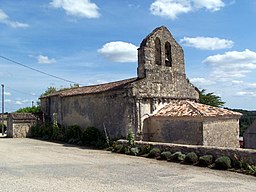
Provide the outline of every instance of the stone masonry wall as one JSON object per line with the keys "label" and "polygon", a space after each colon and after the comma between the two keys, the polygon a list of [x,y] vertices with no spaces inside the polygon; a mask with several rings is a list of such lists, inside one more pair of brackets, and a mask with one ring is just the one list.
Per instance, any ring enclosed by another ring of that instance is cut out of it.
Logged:
{"label": "stone masonry wall", "polygon": [[183,144],[202,145],[203,143],[203,127],[202,122],[194,120],[188,120],[177,118],[168,118],[150,117],[145,120],[144,127],[145,125],[144,134],[144,140],[158,142],[163,142],[176,143]]}
{"label": "stone masonry wall", "polygon": [[[152,147],[150,148],[156,147],[160,148],[162,150],[169,151],[173,153],[179,151],[186,154],[190,152],[194,152],[200,156],[209,154],[214,156],[216,158],[226,155],[232,158],[232,157],[236,156],[245,161],[243,162],[256,164],[256,150],[249,149],[233,148],[216,147],[206,146],[189,145],[185,145],[169,143],[146,142],[144,142],[146,141],[137,141],[135,142],[136,146],[141,146],[148,145]],[[128,144],[127,140],[119,140],[118,143],[121,144],[128,145]]]}
{"label": "stone masonry wall", "polygon": [[104,130],[104,124],[111,138],[115,138],[126,137],[128,128],[132,128],[134,132],[136,132],[134,123],[135,115],[135,111],[132,111],[136,108],[132,105],[135,105],[132,99],[127,97],[126,91],[113,91],[111,92],[101,93],[97,94],[66,97],[62,97],[62,111],[63,125],[69,126],[70,125],[79,125],[83,129],[88,127],[93,126],[99,129],[103,134]]}
{"label": "stone masonry wall", "polygon": [[230,119],[216,118],[214,119],[206,119],[203,123],[203,135],[204,145],[206,146],[227,147],[239,147],[239,121],[236,119]]}
{"label": "stone masonry wall", "polygon": [[[138,97],[151,98],[158,97],[162,98],[183,99],[189,99],[196,100],[200,97],[194,86],[187,80],[185,72],[184,57],[183,49],[174,39],[169,31],[166,27],[161,27],[156,29],[143,40],[139,49],[138,50],[138,77],[140,80],[133,83],[133,94]],[[157,37],[160,41],[161,47],[161,64],[156,64],[156,52],[155,41]],[[165,44],[168,43],[171,45],[171,65],[168,67],[165,63],[167,57],[165,48],[166,50]]]}

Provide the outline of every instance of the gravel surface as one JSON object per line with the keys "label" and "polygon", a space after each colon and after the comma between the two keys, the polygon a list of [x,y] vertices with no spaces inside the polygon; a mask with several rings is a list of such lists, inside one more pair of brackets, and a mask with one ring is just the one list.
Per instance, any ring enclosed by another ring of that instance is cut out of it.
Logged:
{"label": "gravel surface", "polygon": [[111,152],[81,148],[70,145],[54,143],[31,139],[16,139],[0,138],[0,152],[1,156],[0,161],[0,192],[8,192],[19,191],[30,192],[52,191],[69,192],[99,192],[108,191],[121,192],[125,191],[142,192],[203,192],[207,191],[220,192],[238,192],[255,191],[256,181],[256,177],[225,171],[220,171],[168,162],[117,154],[112,154]]}

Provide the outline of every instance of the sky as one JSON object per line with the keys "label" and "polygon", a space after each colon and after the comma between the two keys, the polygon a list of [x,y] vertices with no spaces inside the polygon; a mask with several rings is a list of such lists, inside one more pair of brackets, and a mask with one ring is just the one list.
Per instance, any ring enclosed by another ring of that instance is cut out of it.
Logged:
{"label": "sky", "polygon": [[250,0],[119,0],[45,0],[41,1],[27,0],[0,0],[0,83],[4,85],[5,111],[12,112],[20,108],[30,106],[38,101],[39,96],[49,87],[63,88],[68,87],[72,84],[78,83],[82,86],[104,83],[125,79],[137,76],[137,49],[144,38],[154,29],[163,25],[168,28],[176,40],[184,48],[186,73],[189,80],[200,89],[204,89],[217,95],[225,102],[225,107],[252,110],[256,110],[256,27],[255,23],[256,13],[256,0]]}

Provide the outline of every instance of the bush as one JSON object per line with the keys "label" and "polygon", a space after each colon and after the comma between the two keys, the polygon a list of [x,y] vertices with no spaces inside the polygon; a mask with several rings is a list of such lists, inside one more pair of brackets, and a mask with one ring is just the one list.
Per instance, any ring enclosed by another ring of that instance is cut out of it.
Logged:
{"label": "bush", "polygon": [[214,163],[213,168],[224,170],[231,168],[231,159],[227,156],[224,156],[217,158]]}
{"label": "bush", "polygon": [[139,148],[140,150],[138,151],[140,151],[138,155],[140,156],[145,155],[147,156],[149,153],[151,149],[151,146],[149,145],[143,145]]}
{"label": "bush", "polygon": [[161,153],[161,158],[165,160],[171,159],[170,158],[172,154],[170,151],[165,151]]}
{"label": "bush", "polygon": [[205,155],[200,157],[199,156],[198,164],[196,165],[201,166],[205,166],[203,167],[210,166],[213,162],[213,156],[211,155]]}
{"label": "bush", "polygon": [[79,126],[77,125],[72,125],[67,127],[66,136],[66,140],[70,143],[75,143],[70,141],[72,140],[80,140],[81,136],[81,130]]}
{"label": "bush", "polygon": [[176,153],[172,154],[168,160],[169,161],[179,162],[184,161],[185,157],[185,154],[184,154],[179,151],[180,152],[174,152]]}
{"label": "bush", "polygon": [[156,158],[160,156],[161,154],[161,150],[159,148],[155,147],[154,148],[150,150],[149,154],[146,156],[149,158]]}
{"label": "bush", "polygon": [[52,137],[52,126],[49,124],[42,124],[41,126],[40,124],[41,136],[42,137],[46,139],[48,139]]}
{"label": "bush", "polygon": [[192,152],[188,153],[185,157],[184,162],[190,164],[194,164],[198,162],[198,157],[196,153]]}
{"label": "bush", "polygon": [[83,144],[92,146],[99,147],[103,145],[103,141],[102,141],[103,139],[101,138],[103,138],[100,132],[97,128],[93,127],[88,127],[82,134],[82,142]]}
{"label": "bush", "polygon": [[112,151],[114,152],[121,153],[125,153],[125,149],[124,145],[120,144],[116,144],[118,145],[115,145]]}

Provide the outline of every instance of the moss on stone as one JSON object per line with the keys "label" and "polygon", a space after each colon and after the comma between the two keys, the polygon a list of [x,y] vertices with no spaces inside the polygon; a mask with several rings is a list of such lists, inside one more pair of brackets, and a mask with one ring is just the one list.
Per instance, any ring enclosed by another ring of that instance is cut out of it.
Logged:
{"label": "moss on stone", "polygon": [[161,154],[161,150],[159,148],[155,147],[154,148],[150,150],[149,154],[146,156],[149,158],[156,158],[160,156]]}
{"label": "moss on stone", "polygon": [[211,155],[205,155],[200,157],[199,156],[198,164],[196,165],[202,166],[206,166],[204,167],[210,166],[213,162],[213,156]]}
{"label": "moss on stone", "polygon": [[194,164],[198,162],[198,157],[196,153],[195,152],[192,152],[188,153],[185,157],[184,162],[190,164]]}
{"label": "moss on stone", "polygon": [[169,151],[165,151],[161,153],[161,158],[165,160],[167,160],[171,157],[172,153]]}
{"label": "moss on stone", "polygon": [[227,156],[224,156],[217,158],[214,163],[214,166],[213,167],[217,169],[225,170],[231,168],[231,159]]}
{"label": "moss on stone", "polygon": [[176,152],[170,156],[171,157],[167,160],[170,161],[179,162],[184,161],[185,157],[185,154],[184,154],[179,151],[177,152]]}

